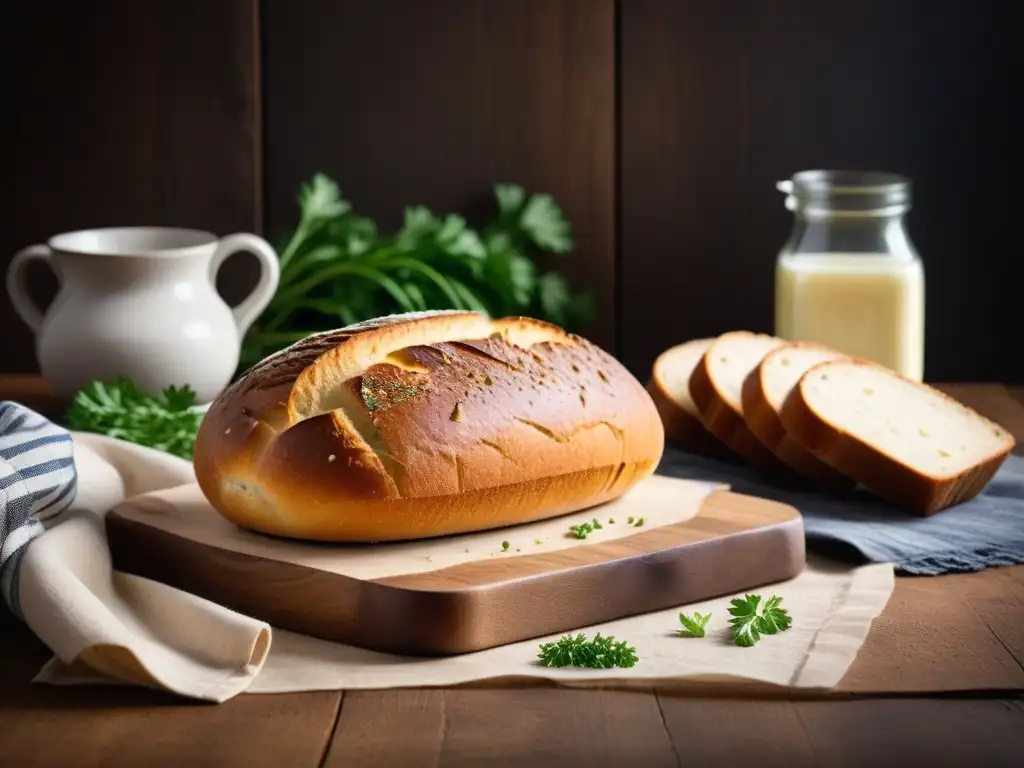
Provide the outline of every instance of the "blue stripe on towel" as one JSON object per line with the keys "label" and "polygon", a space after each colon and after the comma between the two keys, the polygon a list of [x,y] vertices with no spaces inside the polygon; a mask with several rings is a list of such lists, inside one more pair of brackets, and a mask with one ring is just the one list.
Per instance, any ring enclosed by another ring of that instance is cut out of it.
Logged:
{"label": "blue stripe on towel", "polygon": [[30,541],[44,533],[45,525],[51,525],[74,500],[78,488],[73,453],[73,442],[68,431],[54,424],[39,414],[17,403],[7,401],[0,403],[0,595],[16,616],[22,617],[18,592],[20,563]]}

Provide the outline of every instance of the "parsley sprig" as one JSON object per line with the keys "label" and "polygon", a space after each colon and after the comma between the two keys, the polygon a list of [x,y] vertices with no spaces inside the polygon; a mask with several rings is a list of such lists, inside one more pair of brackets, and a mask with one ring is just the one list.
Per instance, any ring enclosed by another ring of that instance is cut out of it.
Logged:
{"label": "parsley sprig", "polygon": [[599,669],[618,667],[628,668],[634,666],[638,660],[635,648],[630,646],[624,641],[616,641],[613,636],[603,636],[598,632],[591,641],[582,632],[574,635],[567,635],[554,642],[540,644],[539,660],[541,665],[551,667],[577,667]]}
{"label": "parsley sprig", "polygon": [[736,645],[744,647],[751,647],[759,641],[762,634],[773,635],[789,629],[791,625],[791,618],[786,609],[780,607],[782,598],[774,595],[761,605],[761,595],[747,595],[743,598],[732,599],[729,611],[732,617],[729,621],[732,629],[733,640]]}
{"label": "parsley sprig", "polygon": [[694,612],[693,618],[682,612],[679,615],[680,622],[683,626],[683,629],[678,630],[680,635],[687,637],[705,637],[705,629],[711,617],[711,613],[702,614],[698,612]]}
{"label": "parsley sprig", "polygon": [[[616,641],[614,637],[597,634],[589,641],[584,633],[566,635],[554,642],[541,644],[539,656],[541,665],[553,667],[579,667],[588,668],[633,667],[638,660],[635,649],[623,641]],[[729,608],[732,639],[737,646],[750,647],[756,644],[763,635],[773,635],[789,629],[792,621],[787,610],[781,607],[782,598],[776,595],[763,602],[760,595],[747,595],[732,600]],[[678,618],[683,627],[677,630],[682,637],[704,638],[712,614],[696,612],[692,616],[680,611]]]}
{"label": "parsley sprig", "polygon": [[73,430],[97,433],[157,449],[187,459],[192,460],[195,440],[203,414],[193,409],[196,404],[195,392],[188,386],[166,388],[159,397],[149,395],[128,378],[118,378],[110,382],[94,381],[77,393],[67,413],[67,426]]}

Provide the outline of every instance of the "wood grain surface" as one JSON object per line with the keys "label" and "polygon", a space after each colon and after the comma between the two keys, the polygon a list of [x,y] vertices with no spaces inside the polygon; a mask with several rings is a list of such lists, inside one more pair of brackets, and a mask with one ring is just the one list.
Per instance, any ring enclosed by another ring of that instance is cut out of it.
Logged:
{"label": "wood grain surface", "polygon": [[493,765],[502,766],[733,766],[747,764],[790,767],[892,765],[1016,767],[1024,744],[1024,701],[1004,694],[983,698],[923,698],[811,700],[755,700],[678,696],[662,692],[581,691],[544,687],[485,689],[363,691],[241,696],[217,706],[186,703],[155,692],[129,688],[61,688],[30,685],[28,681],[49,654],[26,630],[15,628],[0,635],[0,765],[22,766],[67,765],[110,768],[145,766],[409,766]]}
{"label": "wood grain surface", "polygon": [[[5,5],[0,30],[0,48],[12,58],[3,69],[2,88],[6,128],[0,173],[7,188],[0,231],[0,266],[4,271],[17,250],[67,230],[105,226],[160,225],[206,229],[219,234],[262,229],[261,160],[257,0],[174,0],[97,0],[88,4],[64,0],[42,0]],[[0,325],[4,330],[4,351],[0,358],[0,372],[37,372],[33,334],[16,315],[4,290],[0,295]],[[255,259],[229,259],[217,283],[230,302],[243,298],[256,279]],[[30,271],[32,294],[46,307],[56,292],[57,278],[43,266]]]}
{"label": "wood grain surface", "polygon": [[[1024,747],[1024,565],[963,575],[897,578],[895,591],[836,695],[814,700],[718,698],[656,690],[646,692],[586,691],[541,687],[371,691],[242,696],[218,706],[183,702],[161,693],[124,687],[56,688],[29,682],[51,653],[22,624],[0,621],[0,766],[178,766],[182,765],[425,766],[474,764],[551,766],[720,765],[850,766],[927,764],[933,766],[1017,766]],[[1024,388],[993,385],[951,385],[944,388],[1005,425],[1024,443]],[[21,397],[8,379],[0,377],[0,398]]]}
{"label": "wood grain surface", "polygon": [[[785,505],[723,491],[709,495],[696,515],[682,522],[660,522],[649,517],[645,528],[628,528],[626,516],[642,515],[645,508],[689,504],[691,483],[655,476],[622,499],[592,512],[606,521],[611,513],[621,522],[607,529],[626,534],[607,539],[597,532],[582,540],[567,537],[568,522],[550,521],[496,531],[493,535],[531,541],[543,526],[556,526],[567,542],[561,549],[533,554],[487,552],[475,543],[480,536],[459,536],[378,548],[382,577],[359,577],[344,563],[362,557],[366,547],[322,547],[284,542],[271,546],[269,537],[232,530],[232,539],[212,532],[225,524],[208,506],[191,517],[193,528],[172,528],[164,521],[175,512],[127,504],[106,515],[107,534],[115,567],[175,586],[282,628],[365,648],[403,654],[453,654],[474,651],[712,598],[791,578],[804,568],[803,526],[798,511]],[[474,551],[460,563],[422,571],[422,556],[416,556],[417,572],[406,572],[413,557],[402,552],[434,552],[470,550]],[[735,564],[727,570],[717,566],[724,561]],[[260,542],[258,552],[248,541]]]}

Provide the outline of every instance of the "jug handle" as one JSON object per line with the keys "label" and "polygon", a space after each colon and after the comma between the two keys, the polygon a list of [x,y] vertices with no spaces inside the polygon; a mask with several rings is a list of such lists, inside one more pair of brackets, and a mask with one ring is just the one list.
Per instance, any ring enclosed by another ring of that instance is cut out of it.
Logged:
{"label": "jug handle", "polygon": [[53,254],[47,245],[37,244],[27,247],[18,252],[9,264],[6,277],[6,287],[13,307],[25,324],[36,334],[40,332],[44,319],[44,313],[36,304],[28,292],[27,279],[27,268],[31,261],[42,261],[53,270],[51,258]]}
{"label": "jug handle", "polygon": [[278,256],[272,247],[261,237],[247,233],[238,233],[224,237],[220,242],[212,258],[210,279],[215,283],[216,274],[223,262],[230,256],[238,252],[249,252],[256,256],[260,264],[260,276],[256,286],[248,296],[232,310],[239,332],[239,337],[243,338],[254,321],[260,316],[272,299],[278,287],[280,276],[280,270]]}

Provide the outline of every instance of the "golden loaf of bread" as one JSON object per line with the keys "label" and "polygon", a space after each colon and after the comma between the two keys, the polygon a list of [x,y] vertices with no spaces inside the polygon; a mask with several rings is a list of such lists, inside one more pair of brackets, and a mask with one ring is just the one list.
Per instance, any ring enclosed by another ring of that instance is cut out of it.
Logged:
{"label": "golden loaf of bread", "polygon": [[391,316],[311,336],[257,364],[216,399],[203,420],[196,442],[194,463],[198,484],[214,508],[230,521],[250,529],[297,539],[354,542],[401,540],[482,530],[543,519],[597,505],[618,497],[655,470],[664,449],[664,432],[655,406],[642,385],[613,357],[584,339],[549,324],[528,318],[489,319],[479,313],[455,311]]}

